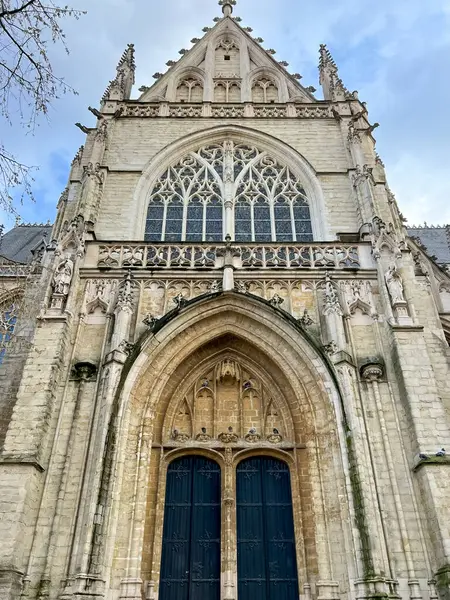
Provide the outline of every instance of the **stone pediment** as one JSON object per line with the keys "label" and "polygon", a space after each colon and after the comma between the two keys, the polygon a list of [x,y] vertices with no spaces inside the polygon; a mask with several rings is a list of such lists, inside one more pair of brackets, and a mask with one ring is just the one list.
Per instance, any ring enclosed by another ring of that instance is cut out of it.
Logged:
{"label": "stone pediment", "polygon": [[[169,70],[165,74],[158,73],[154,76],[158,80],[150,87],[145,87],[138,101],[143,102],[179,101],[192,102],[213,101],[247,102],[255,100],[254,84],[258,83],[256,92],[257,102],[316,102],[310,90],[303,87],[297,80],[301,76],[289,74],[286,69],[287,63],[277,61],[273,56],[274,50],[264,50],[260,37],[255,39],[231,17],[224,17],[213,27],[206,32],[203,38],[193,40],[194,46],[189,50],[180,50],[181,58],[177,61],[168,61]],[[232,81],[241,81],[240,87],[242,91],[239,98],[233,89],[234,95],[229,94],[229,84],[225,86],[225,94],[220,94],[220,100],[214,97],[214,90],[221,83],[217,80]],[[186,89],[177,93],[182,81],[186,81]],[[240,52],[246,53],[245,60],[241,60]],[[192,95],[192,90],[201,86],[202,92],[198,88]]]}

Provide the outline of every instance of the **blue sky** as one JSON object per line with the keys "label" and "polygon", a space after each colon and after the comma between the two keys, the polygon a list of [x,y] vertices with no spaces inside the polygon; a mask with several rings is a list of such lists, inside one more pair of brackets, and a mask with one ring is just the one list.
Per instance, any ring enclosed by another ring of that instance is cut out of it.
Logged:
{"label": "blue sky", "polygon": [[[382,125],[375,131],[378,151],[386,165],[389,182],[410,224],[428,223],[439,224],[450,223],[450,120],[448,116],[450,89],[450,0],[352,0],[324,0],[320,2],[301,0],[239,0],[234,12],[265,41],[263,47],[277,49],[276,59],[290,62],[289,71],[302,73],[304,86],[313,85],[318,88],[318,50],[320,43],[327,43],[339,67],[342,79],[350,90],[358,89],[360,99],[367,102],[371,121]],[[10,150],[25,162],[39,167],[35,174],[36,204],[26,203],[18,209],[25,222],[41,222],[54,219],[56,203],[65,185],[70,163],[85,136],[73,125],[77,120],[88,126],[95,125],[94,117],[86,110],[89,105],[97,107],[107,83],[115,75],[115,66],[127,43],[132,42],[136,45],[137,78],[133,96],[137,96],[139,86],[153,83],[152,73],[165,71],[167,59],[177,59],[180,48],[190,48],[192,37],[201,37],[203,27],[213,25],[212,19],[222,13],[215,0],[71,0],[72,7],[88,10],[88,14],[77,21],[68,20],[65,27],[70,54],[66,56],[58,47],[52,50],[55,71],[78,91],[78,96],[67,95],[55,102],[48,119],[42,120],[33,136],[16,125],[0,125],[0,134]],[[0,212],[0,219],[10,228],[14,220]]]}

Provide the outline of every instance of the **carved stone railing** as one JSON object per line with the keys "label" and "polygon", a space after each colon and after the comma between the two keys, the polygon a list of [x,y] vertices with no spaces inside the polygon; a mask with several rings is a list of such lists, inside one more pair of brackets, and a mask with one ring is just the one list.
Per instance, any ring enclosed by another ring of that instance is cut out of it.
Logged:
{"label": "carved stone railing", "polygon": [[8,262],[10,261],[4,261],[0,260],[0,276],[9,277],[25,277],[29,275],[30,271],[30,265]]}
{"label": "carved stone railing", "polygon": [[233,258],[234,265],[247,269],[300,268],[361,268],[361,261],[357,245],[333,244],[310,244],[306,245],[284,244],[263,245],[253,244],[236,244],[232,245],[220,244],[213,245],[201,244],[177,244],[163,243],[157,244],[134,243],[130,244],[105,244],[99,246],[98,253],[97,267],[112,269],[211,269],[222,267],[227,251]]}
{"label": "carved stone railing", "polygon": [[166,102],[154,103],[126,102],[119,116],[124,117],[149,118],[167,117],[184,118],[305,118],[334,118],[331,105],[324,103],[288,103],[266,104],[254,103],[172,103]]}

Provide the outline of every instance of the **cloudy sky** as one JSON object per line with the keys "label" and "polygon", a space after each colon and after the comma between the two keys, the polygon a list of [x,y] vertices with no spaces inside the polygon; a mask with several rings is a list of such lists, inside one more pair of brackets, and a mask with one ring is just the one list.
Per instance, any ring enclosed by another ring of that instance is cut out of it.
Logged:
{"label": "cloudy sky", "polygon": [[[382,125],[375,132],[378,150],[386,165],[390,184],[410,224],[427,223],[437,224],[450,223],[450,118],[450,0],[323,0],[319,3],[312,0],[239,0],[234,12],[265,41],[263,47],[277,49],[276,59],[290,62],[289,71],[303,74],[302,84],[318,86],[318,50],[320,43],[327,43],[339,67],[342,79],[350,90],[358,89],[360,99],[367,102],[371,121]],[[0,133],[9,150],[17,154],[22,161],[40,167],[35,176],[36,204],[27,203],[17,208],[26,222],[42,222],[54,219],[57,200],[66,183],[70,162],[85,136],[73,125],[77,120],[88,126],[95,125],[95,118],[86,110],[89,105],[97,107],[108,81],[113,78],[117,62],[127,43],[132,42],[136,45],[137,77],[134,96],[140,86],[153,84],[153,73],[165,70],[166,60],[178,58],[180,48],[191,48],[190,39],[202,36],[202,27],[213,25],[213,18],[222,13],[214,0],[66,0],[75,8],[88,10],[88,14],[77,21],[68,20],[65,27],[70,56],[55,48],[52,54],[56,72],[78,91],[78,96],[65,96],[53,105],[49,121],[43,120],[33,137],[14,125],[0,124]],[[0,220],[12,227],[14,220],[0,212]]]}

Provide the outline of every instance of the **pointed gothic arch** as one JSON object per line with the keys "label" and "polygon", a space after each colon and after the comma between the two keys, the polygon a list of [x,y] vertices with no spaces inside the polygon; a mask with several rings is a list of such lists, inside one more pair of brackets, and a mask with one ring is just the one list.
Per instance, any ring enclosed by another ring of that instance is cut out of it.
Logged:
{"label": "pointed gothic arch", "polygon": [[254,146],[272,157],[291,172],[303,186],[309,204],[312,228],[314,240],[326,241],[331,239],[328,228],[323,192],[315,170],[307,160],[294,149],[275,137],[241,126],[224,125],[189,135],[167,146],[146,165],[135,190],[133,203],[136,208],[135,215],[134,230],[136,234],[136,239],[144,239],[148,204],[151,191],[162,174],[171,166],[175,166],[185,156],[203,146],[211,146],[222,143],[228,139],[238,144]]}
{"label": "pointed gothic arch", "polygon": [[24,288],[14,288],[4,292],[3,294],[0,294],[0,365],[2,364],[7,348],[16,328],[24,293]]}
{"label": "pointed gothic arch", "polygon": [[[346,460],[344,422],[341,399],[336,380],[324,356],[290,318],[283,316],[266,302],[236,293],[229,293],[203,300],[203,310],[186,308],[166,323],[163,328],[141,341],[139,351],[131,358],[117,396],[112,421],[116,450],[112,469],[116,474],[114,502],[108,509],[107,528],[116,538],[116,559],[113,570],[116,586],[140,577],[157,585],[161,551],[160,541],[163,515],[165,480],[165,465],[172,453],[203,451],[218,453],[226,466],[229,456],[219,441],[198,439],[180,445],[170,444],[164,434],[170,422],[170,406],[177,406],[177,392],[180,382],[187,381],[193,369],[222,349],[226,356],[231,347],[238,355],[254,357],[260,372],[268,372],[276,383],[284,399],[277,402],[287,406],[292,417],[295,441],[290,449],[278,448],[276,444],[247,443],[247,451],[283,455],[292,454],[297,558],[301,583],[317,576],[321,581],[329,578],[332,559],[326,544],[330,523],[324,516],[326,511],[334,515],[332,528],[345,548],[345,534],[341,525],[347,521],[351,505],[339,503],[335,490],[340,489],[341,498],[346,497]],[[224,480],[225,505],[234,485]],[[131,521],[121,507],[134,506]],[[137,565],[135,556],[142,547],[142,561]],[[111,554],[106,560],[109,565],[114,560]],[[136,481],[131,489],[125,482]],[[318,488],[313,481],[323,481]],[[228,568],[224,561],[222,571]]]}
{"label": "pointed gothic arch", "polygon": [[265,65],[252,70],[248,76],[248,82],[245,83],[251,95],[256,82],[262,78],[272,81],[276,87],[278,98],[277,102],[287,102],[289,94],[286,80],[277,69]]}

